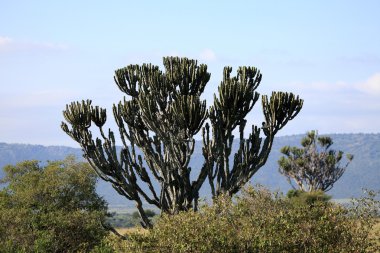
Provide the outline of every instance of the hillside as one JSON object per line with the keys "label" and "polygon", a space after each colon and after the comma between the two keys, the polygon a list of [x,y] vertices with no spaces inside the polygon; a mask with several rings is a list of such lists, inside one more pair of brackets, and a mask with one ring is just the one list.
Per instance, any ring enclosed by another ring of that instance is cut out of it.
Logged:
{"label": "hillside", "polygon": [[[334,141],[333,148],[342,150],[346,152],[354,155],[354,160],[349,166],[346,172],[329,193],[335,198],[347,198],[361,195],[362,188],[375,189],[379,189],[380,177],[380,134],[328,134]],[[0,143],[0,164],[1,168],[7,164],[14,164],[20,161],[32,159],[42,161],[62,159],[67,155],[72,154],[81,159],[81,149],[59,146],[49,146],[18,144],[12,144]],[[278,172],[277,161],[280,156],[280,148],[286,145],[294,146],[298,146],[303,135],[276,137],[272,151],[265,166],[253,177],[252,182],[262,184],[274,190],[278,189],[285,192],[290,188],[285,178]],[[118,196],[111,186],[103,182],[100,182],[98,188],[99,193],[105,196],[110,205],[126,205],[130,206],[133,203],[128,203],[125,199]],[[200,151],[202,143],[198,140],[191,163],[193,170],[193,176],[204,160]],[[200,195],[205,196],[209,195],[209,188],[206,181]]]}

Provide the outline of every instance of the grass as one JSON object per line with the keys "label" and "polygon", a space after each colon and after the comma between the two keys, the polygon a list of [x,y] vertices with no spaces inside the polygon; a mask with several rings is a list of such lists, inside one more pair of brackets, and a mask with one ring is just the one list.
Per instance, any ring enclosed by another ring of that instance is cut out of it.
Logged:
{"label": "grass", "polygon": [[376,225],[373,228],[371,232],[371,237],[375,239],[377,239],[376,242],[379,247],[380,245],[380,218],[378,218],[377,221]]}
{"label": "grass", "polygon": [[116,228],[117,232],[123,235],[128,235],[126,234],[134,233],[145,234],[149,232],[149,230],[145,229],[144,229],[141,227],[133,227],[131,228]]}

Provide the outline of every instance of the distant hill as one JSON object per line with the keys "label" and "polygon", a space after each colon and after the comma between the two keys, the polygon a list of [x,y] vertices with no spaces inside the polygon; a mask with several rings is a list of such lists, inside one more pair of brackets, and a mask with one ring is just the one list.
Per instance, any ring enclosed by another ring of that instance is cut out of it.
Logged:
{"label": "distant hill", "polygon": [[[354,155],[354,159],[341,179],[337,182],[332,190],[328,192],[335,198],[347,198],[355,196],[361,196],[362,188],[375,189],[380,189],[380,134],[328,134],[334,141],[333,149],[341,150]],[[79,158],[83,157],[80,149],[61,146],[49,146],[0,143],[0,166],[1,168],[7,164],[13,164],[25,160],[38,160],[42,162],[49,160],[57,160],[62,159],[68,155],[72,154]],[[300,141],[304,135],[295,135],[291,136],[276,137],[274,143],[271,153],[265,166],[263,167],[253,176],[252,183],[259,183],[268,187],[273,190],[277,189],[285,192],[291,188],[286,180],[278,171],[277,161],[281,155],[280,150],[284,145],[295,146],[299,146]],[[104,196],[111,205],[125,205],[130,206],[134,204],[127,201],[116,193],[110,185],[100,181],[98,188],[98,192]],[[194,177],[202,164],[203,158],[201,151],[201,141],[197,141],[193,157],[191,161]],[[201,190],[201,196],[209,195],[209,187],[206,181]],[[2,171],[0,171],[0,176],[2,176]]]}
{"label": "distant hill", "polygon": [[[42,162],[58,160],[65,158],[69,154],[75,155],[77,158],[82,157],[82,153],[81,149],[62,146],[44,146],[40,145],[20,144],[14,144],[0,143],[0,168],[2,168],[8,164],[15,164],[18,162],[26,160],[37,160]],[[2,171],[0,171],[1,176]]]}

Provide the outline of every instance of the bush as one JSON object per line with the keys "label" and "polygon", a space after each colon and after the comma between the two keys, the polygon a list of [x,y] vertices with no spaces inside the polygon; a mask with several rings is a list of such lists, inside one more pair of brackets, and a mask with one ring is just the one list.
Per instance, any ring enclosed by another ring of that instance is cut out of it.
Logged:
{"label": "bush", "polygon": [[44,167],[39,166],[38,161],[26,161],[13,166],[4,166],[5,176],[0,182],[5,183],[5,187],[0,192],[0,252],[69,252],[88,251],[101,242],[103,238],[108,232],[102,226],[107,214],[107,204],[95,191],[97,177],[88,164],[76,162],[73,158],[68,158],[64,161],[50,162]]}
{"label": "bush", "polygon": [[115,250],[122,252],[375,252],[380,249],[373,244],[374,238],[370,239],[369,234],[374,223],[373,211],[380,206],[370,198],[355,202],[355,206],[348,209],[332,203],[324,202],[316,202],[312,205],[293,205],[292,200],[262,188],[255,189],[249,186],[242,195],[232,201],[226,197],[221,197],[215,201],[213,206],[204,206],[199,213],[185,212],[173,216],[163,215],[157,222],[154,228],[146,234],[136,233],[130,235],[129,240],[122,242],[112,239]]}
{"label": "bush", "polygon": [[290,190],[287,194],[288,199],[289,198],[290,202],[294,204],[295,205],[303,205],[312,206],[316,204],[322,205],[324,204],[328,204],[328,202],[331,198],[331,196],[327,195],[324,191],[320,190],[310,192],[306,192],[301,190]]}

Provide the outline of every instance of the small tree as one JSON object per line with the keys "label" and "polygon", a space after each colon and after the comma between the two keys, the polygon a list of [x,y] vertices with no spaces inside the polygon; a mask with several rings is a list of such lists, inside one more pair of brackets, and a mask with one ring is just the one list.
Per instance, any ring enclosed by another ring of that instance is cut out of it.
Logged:
{"label": "small tree", "polygon": [[295,182],[299,189],[306,192],[311,192],[320,190],[326,192],[332,188],[334,184],[344,173],[348,165],[353,160],[353,155],[349,154],[346,155],[348,162],[343,166],[340,165],[344,152],[342,151],[337,151],[330,149],[333,142],[331,138],[327,136],[318,136],[317,131],[310,131],[301,141],[302,148],[285,146],[280,150],[283,155],[278,162],[280,173],[287,177],[288,181],[295,190],[297,188],[292,184],[291,179]]}
{"label": "small tree", "polygon": [[67,252],[88,251],[98,244],[108,232],[102,225],[106,220],[107,214],[107,204],[96,192],[96,187],[97,176],[87,163],[78,163],[70,157],[63,161],[50,162],[45,166],[40,166],[37,161],[26,161],[13,165],[4,166],[5,177],[0,180],[5,186],[0,192],[0,252]]}
{"label": "small tree", "polygon": [[[291,93],[274,92],[269,100],[267,96],[261,96],[265,121],[260,128],[252,125],[252,132],[246,140],[243,135],[246,122],[245,118],[260,97],[255,91],[263,77],[255,67],[239,67],[236,76],[231,76],[232,69],[228,67],[224,68],[223,79],[218,89],[220,94],[214,98],[214,104],[207,111],[206,102],[200,98],[210,78],[206,65],[198,65],[196,61],[185,58],[167,57],[163,59],[165,74],[156,66],[150,64],[138,65],[131,65],[115,71],[115,81],[120,90],[130,98],[113,105],[113,111],[123,146],[117,155],[114,133],[109,129],[106,133],[103,128],[106,121],[106,110],[92,105],[90,100],[68,104],[63,114],[71,129],[64,121],[61,128],[82,146],[85,157],[101,178],[111,183],[118,193],[134,201],[143,221],[142,225],[150,227],[150,222],[142,206],[142,200],[155,206],[165,213],[172,214],[191,209],[198,210],[199,189],[208,177],[214,196],[224,193],[231,195],[238,191],[267,160],[275,134],[290,120],[294,118],[302,108],[303,101]],[[202,167],[198,168],[199,174],[191,180],[189,162],[194,150],[194,136],[202,129],[203,136],[203,153],[205,161]],[[234,139],[233,130],[240,129],[239,148],[231,167],[229,160]],[[90,129],[92,123],[98,127],[101,137],[95,139]],[[143,152],[144,157],[136,154],[137,147]],[[261,128],[265,135],[264,143],[260,135]],[[211,123],[203,126],[208,117]],[[154,180],[160,187],[155,187]],[[210,137],[210,124],[212,132]]]}

